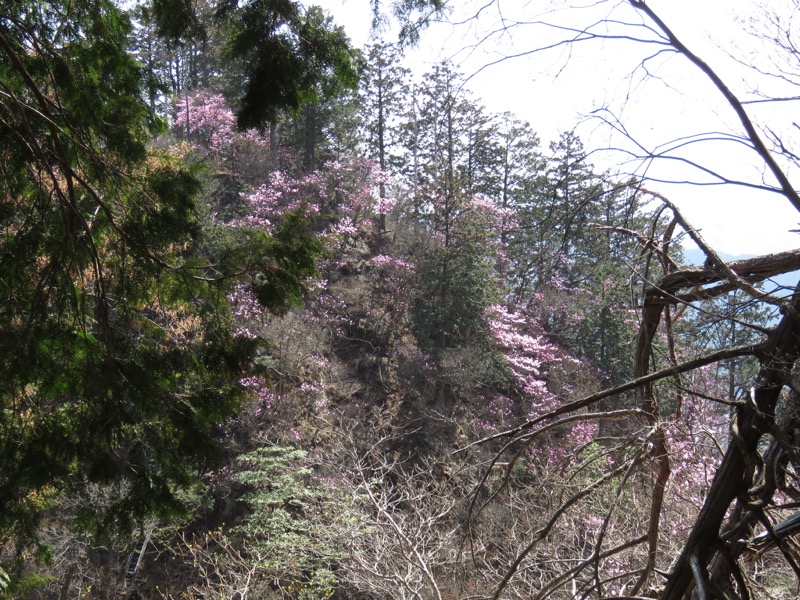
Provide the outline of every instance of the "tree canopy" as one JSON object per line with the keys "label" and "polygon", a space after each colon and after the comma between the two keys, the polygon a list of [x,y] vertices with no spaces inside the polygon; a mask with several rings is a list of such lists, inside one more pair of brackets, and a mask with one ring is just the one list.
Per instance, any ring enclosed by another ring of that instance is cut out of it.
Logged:
{"label": "tree canopy", "polygon": [[[259,296],[273,309],[300,295],[301,279],[313,273],[315,248],[300,224],[288,225],[267,241],[242,231],[232,243],[209,254],[205,231],[198,217],[199,171],[172,154],[149,146],[151,137],[164,131],[165,124],[144,102],[145,73],[126,48],[132,31],[129,17],[110,0],[5,2],[0,7],[0,103],[2,235],[0,268],[2,273],[2,387],[0,391],[0,531],[23,530],[54,495],[66,491],[89,494],[100,484],[112,495],[86,505],[85,518],[102,526],[129,528],[143,515],[181,510],[177,495],[218,459],[215,427],[236,412],[243,391],[238,382],[252,355],[253,343],[233,336],[226,294],[236,278],[251,272],[259,282]],[[331,55],[314,56],[314,66],[286,66],[283,76],[299,87],[316,84],[315,69],[326,69]],[[306,92],[295,91],[279,98],[261,99],[261,111],[296,107]],[[310,23],[294,23],[313,31],[322,26],[317,12]],[[330,39],[314,41],[315,52],[327,51]],[[155,3],[156,14],[174,16],[163,3]]]}
{"label": "tree canopy", "polygon": [[[542,144],[533,123],[493,112],[466,91],[465,77],[448,61],[416,74],[405,68],[401,45],[376,44],[358,54],[323,10],[284,0],[153,0],[124,8],[110,0],[0,0],[0,596],[34,598],[102,597],[461,598],[793,598],[800,571],[795,533],[800,494],[796,365],[800,358],[798,290],[769,280],[800,268],[798,251],[726,261],[647,175],[601,172],[575,129]],[[651,4],[632,0],[583,6],[613,12],[590,24],[562,26],[560,10],[535,23],[564,35],[553,48],[598,39],[643,45],[642,70],[665,54],[680,59],[706,77],[738,120],[728,139],[750,151],[765,177],[759,183],[724,176],[683,154],[681,139],[654,153],[638,145],[645,161],[678,159],[719,182],[798,201],[791,182],[798,162],[787,135],[753,118],[751,105],[675,35]],[[789,57],[758,65],[756,74],[794,86],[792,27],[767,10],[764,42]],[[406,39],[413,39],[444,3],[412,0],[392,3]],[[706,262],[684,264],[681,240],[692,239]],[[622,122],[601,109],[600,122],[625,133]],[[757,103],[795,101],[759,90]]]}

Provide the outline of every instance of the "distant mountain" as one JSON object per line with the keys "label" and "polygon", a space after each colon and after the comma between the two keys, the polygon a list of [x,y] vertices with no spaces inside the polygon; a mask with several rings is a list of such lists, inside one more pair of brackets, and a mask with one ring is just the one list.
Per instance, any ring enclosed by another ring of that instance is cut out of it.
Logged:
{"label": "distant mountain", "polygon": [[[692,249],[684,249],[684,257],[686,264],[698,266],[704,264],[706,257],[702,250],[698,248],[694,248]],[[734,255],[722,252],[718,252],[721,258],[727,262],[735,261],[753,257],[753,254],[748,254]]]}
{"label": "distant mountain", "polygon": [[[768,280],[766,289],[770,292],[775,293],[788,292],[794,289],[800,279],[800,271],[794,271]],[[684,260],[687,265],[700,266],[704,264],[706,256],[698,247],[693,249],[684,249]],[[754,257],[754,254],[750,254],[734,255],[722,252],[719,252],[720,257],[727,262],[730,262]]]}

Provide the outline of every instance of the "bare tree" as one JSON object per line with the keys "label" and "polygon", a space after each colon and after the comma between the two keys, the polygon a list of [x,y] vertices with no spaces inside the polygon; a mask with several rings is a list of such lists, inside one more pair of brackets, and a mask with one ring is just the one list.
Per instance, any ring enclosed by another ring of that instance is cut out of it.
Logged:
{"label": "bare tree", "polygon": [[[663,206],[658,213],[672,220],[663,237],[642,238],[642,249],[665,275],[653,279],[647,269],[636,274],[645,283],[640,296],[640,314],[634,378],[626,383],[564,404],[513,429],[485,438],[482,443],[506,441],[491,467],[505,462],[507,488],[514,470],[542,435],[572,421],[601,419],[608,411],[603,401],[637,389],[639,405],[620,416],[619,429],[628,433],[632,450],[624,461],[615,460],[587,487],[566,497],[549,514],[549,519],[521,545],[491,597],[504,598],[516,577],[526,577],[533,555],[546,539],[558,536],[580,502],[606,488],[607,507],[601,530],[609,526],[621,498],[646,488],[647,517],[628,529],[624,538],[596,535],[593,552],[563,561],[537,584],[538,597],[699,598],[751,599],[756,591],[769,593],[754,573],[753,562],[767,541],[779,554],[772,554],[771,566],[800,580],[800,556],[791,538],[795,521],[787,516],[800,498],[797,433],[800,429],[795,370],[800,354],[800,290],[765,290],[761,284],[769,278],[800,269],[800,250],[726,263],[664,195],[644,188],[668,180],[640,176],[635,186]],[[556,19],[565,14],[576,23],[580,12],[549,12],[526,21],[503,20],[496,34],[511,35],[516,28],[535,26],[559,33],[549,44],[519,53],[528,54],[599,40],[631,43],[644,50],[633,75],[643,80],[654,77],[655,65],[666,57],[676,57],[708,81],[734,119],[734,128],[726,132],[701,132],[651,146],[637,141],[610,107],[597,112],[596,117],[627,138],[626,155],[648,166],[661,161],[686,165],[703,177],[694,183],[735,185],[742,189],[777,194],[800,212],[800,196],[791,179],[797,159],[787,132],[759,123],[752,111],[756,104],[798,101],[796,93],[776,97],[762,90],[745,99],[675,33],[651,4],[642,0],[592,2],[581,8],[603,16],[585,25],[572,25]],[[675,328],[694,310],[704,310],[703,302],[735,290],[755,305],[773,305],[779,313],[769,329],[755,327],[757,342],[692,354],[678,346]],[[762,36],[770,49],[784,56],[755,67],[758,73],[786,85],[796,86],[797,53],[791,22],[774,9],[761,21],[773,29]],[[696,159],[686,148],[721,140],[747,149],[761,181],[752,181]],[[742,395],[697,384],[704,370],[744,356],[757,360],[757,375]],[[694,491],[696,507],[679,514],[685,481],[676,476],[688,454],[686,439],[692,439],[694,456],[702,456],[708,480]],[[677,231],[689,235],[706,256],[704,267],[680,268],[668,257]],[[681,434],[689,398],[695,410],[715,407],[714,415],[727,419],[725,431],[715,431],[699,422]],[[792,18],[800,7],[792,0],[786,12]],[[490,481],[491,468],[486,470],[482,490]],[[474,517],[483,504],[475,495]]]}
{"label": "bare tree", "polygon": [[348,558],[342,566],[342,575],[348,587],[368,596],[399,600],[424,599],[439,600],[450,597],[444,584],[462,560],[456,532],[452,531],[457,499],[450,491],[431,489],[432,481],[430,475],[434,468],[424,463],[414,465],[391,460],[383,450],[392,441],[390,435],[377,435],[367,447],[357,440],[352,429],[346,433],[343,445],[347,453],[341,462],[347,466],[345,475],[348,480],[343,486],[352,486],[352,503],[339,516],[340,522],[336,528],[349,533],[346,542]]}

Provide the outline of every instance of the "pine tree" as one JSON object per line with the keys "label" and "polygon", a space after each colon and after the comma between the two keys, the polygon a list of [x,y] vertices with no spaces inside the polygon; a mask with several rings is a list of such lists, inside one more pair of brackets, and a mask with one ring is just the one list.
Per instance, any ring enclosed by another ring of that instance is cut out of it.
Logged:
{"label": "pine tree", "polygon": [[[402,55],[397,47],[380,43],[367,48],[360,90],[361,111],[367,156],[376,161],[382,171],[390,175],[399,172],[400,162],[400,151],[399,144],[403,123],[403,115],[406,111],[404,105],[408,98],[408,84],[409,70],[401,66]],[[382,182],[379,190],[380,198],[387,198],[386,184]],[[386,231],[385,215],[381,215],[379,226],[380,231]]]}
{"label": "pine tree", "polygon": [[149,92],[140,66],[126,49],[132,23],[110,0],[17,0],[0,2],[0,226],[0,330],[0,541],[31,531],[36,517],[57,494],[103,489],[105,502],[85,502],[81,522],[85,527],[130,529],[145,515],[167,516],[181,510],[180,491],[196,484],[196,478],[218,458],[214,427],[234,413],[244,392],[238,382],[252,355],[253,341],[233,337],[226,294],[237,277],[246,275],[265,289],[273,306],[280,309],[310,272],[299,272],[296,265],[312,263],[317,247],[303,222],[291,219],[272,236],[242,230],[230,244],[211,247],[198,219],[196,203],[202,187],[195,171],[170,154],[151,149],[147,143],[161,123],[149,109]]}

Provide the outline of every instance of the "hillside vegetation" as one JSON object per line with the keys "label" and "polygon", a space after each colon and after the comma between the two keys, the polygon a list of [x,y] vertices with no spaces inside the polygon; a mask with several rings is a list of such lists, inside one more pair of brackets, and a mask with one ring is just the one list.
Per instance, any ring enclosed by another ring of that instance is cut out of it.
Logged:
{"label": "hillside vegetation", "polygon": [[[395,45],[375,44],[357,53],[323,12],[286,2],[197,2],[189,20],[183,2],[142,3],[128,13],[103,0],[0,2],[0,154],[0,260],[2,348],[0,400],[0,596],[12,598],[279,599],[667,598],[697,590],[708,598],[795,598],[799,556],[790,532],[797,493],[796,392],[786,381],[798,354],[795,298],[767,279],[800,266],[795,253],[723,263],[669,201],[637,180],[597,171],[574,131],[543,146],[533,125],[508,114],[493,114],[465,91],[463,76],[449,63],[412,75]],[[704,267],[682,266],[681,242],[689,234],[708,255]],[[769,410],[759,394],[774,391]]]}

